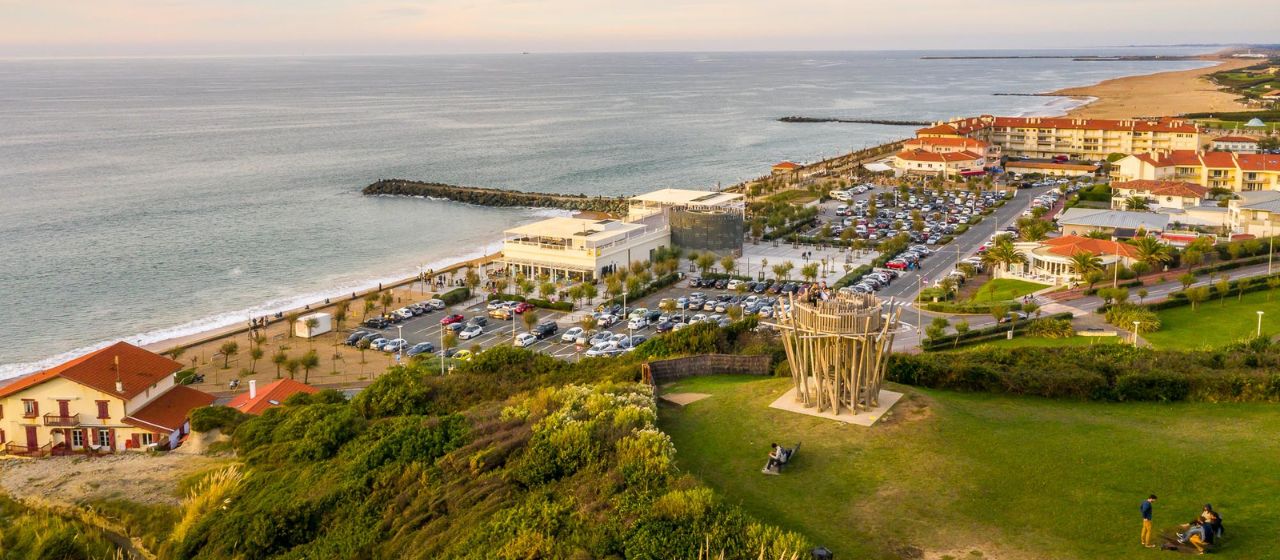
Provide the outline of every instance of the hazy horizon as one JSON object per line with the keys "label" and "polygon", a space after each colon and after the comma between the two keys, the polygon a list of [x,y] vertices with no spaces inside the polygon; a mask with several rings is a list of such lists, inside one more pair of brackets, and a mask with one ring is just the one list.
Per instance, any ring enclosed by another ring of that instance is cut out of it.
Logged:
{"label": "hazy horizon", "polygon": [[1280,2],[1241,0],[1230,5],[1229,24],[1206,29],[1206,24],[1224,16],[1222,7],[1191,0],[1084,0],[1067,5],[1055,0],[995,0],[978,9],[944,0],[918,0],[909,6],[827,0],[800,0],[782,8],[764,0],[677,0],[660,5],[608,0],[373,0],[278,0],[268,3],[228,0],[214,4],[195,0],[72,0],[56,3],[27,0],[0,0],[0,58],[42,58],[206,56],[294,56],[542,53],[870,51],[1067,49],[1198,44],[1232,45],[1275,42],[1270,23],[1280,19]]}

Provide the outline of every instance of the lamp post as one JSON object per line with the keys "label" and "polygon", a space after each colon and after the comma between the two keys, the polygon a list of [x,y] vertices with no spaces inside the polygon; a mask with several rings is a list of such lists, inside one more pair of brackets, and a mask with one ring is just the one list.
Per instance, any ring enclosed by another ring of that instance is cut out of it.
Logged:
{"label": "lamp post", "polygon": [[1133,321],[1133,344],[1135,348],[1138,346],[1138,337],[1140,321]]}
{"label": "lamp post", "polygon": [[402,330],[404,325],[397,325],[398,336],[397,355],[396,360],[398,364],[403,356],[403,351],[405,343]]}
{"label": "lamp post", "polygon": [[1257,331],[1256,336],[1260,338],[1261,336],[1262,319],[1265,312],[1260,310],[1256,312],[1258,320],[1257,323]]}

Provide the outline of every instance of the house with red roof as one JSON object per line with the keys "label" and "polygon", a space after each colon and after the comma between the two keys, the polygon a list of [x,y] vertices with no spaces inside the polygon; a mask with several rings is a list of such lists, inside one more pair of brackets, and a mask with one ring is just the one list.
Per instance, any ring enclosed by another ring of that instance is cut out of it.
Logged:
{"label": "house with red roof", "polygon": [[250,381],[248,392],[237,395],[226,405],[246,414],[259,415],[271,407],[279,406],[292,395],[299,393],[315,394],[319,389],[292,379],[284,378],[268,384],[258,390],[255,379]]}
{"label": "house with red roof", "polygon": [[1158,157],[1142,154],[1133,154],[1114,162],[1112,178],[1122,181],[1145,180],[1176,180],[1190,182],[1209,188],[1222,188],[1237,192],[1272,190],[1280,189],[1280,154],[1254,154],[1214,151],[1177,150]]}
{"label": "house with red roof", "polygon": [[799,164],[789,161],[783,161],[772,166],[772,174],[777,175],[791,173],[799,170],[802,166]]}
{"label": "house with red roof", "polygon": [[1258,152],[1259,148],[1257,138],[1239,135],[1229,135],[1213,139],[1212,144],[1213,150],[1247,154],[1253,154]]}
{"label": "house with red roof", "polygon": [[28,456],[113,453],[126,450],[176,447],[190,428],[186,417],[191,409],[212,404],[214,396],[176,384],[176,374],[184,368],[179,362],[124,342],[119,342],[64,363],[17,379],[0,388],[0,441],[6,454]]}
{"label": "house with red roof", "polygon": [[987,160],[983,155],[966,150],[938,152],[920,148],[902,150],[894,156],[892,165],[897,169],[906,173],[947,177],[980,174],[984,172]]}
{"label": "house with red roof", "polygon": [[1014,245],[1027,257],[1026,263],[1017,265],[1008,274],[1052,285],[1067,285],[1080,281],[1080,275],[1076,270],[1072,256],[1086,252],[1098,258],[1104,269],[1119,263],[1128,267],[1138,260],[1138,253],[1134,246],[1120,242],[1073,235],[1064,236],[1036,242],[1019,242]]}
{"label": "house with red roof", "polygon": [[1203,200],[1208,197],[1209,188],[1191,182],[1171,180],[1136,180],[1130,181],[1115,182],[1111,184],[1113,190],[1112,209],[1125,210],[1130,200],[1135,198],[1145,200],[1147,210],[1175,209],[1181,210],[1200,206]]}

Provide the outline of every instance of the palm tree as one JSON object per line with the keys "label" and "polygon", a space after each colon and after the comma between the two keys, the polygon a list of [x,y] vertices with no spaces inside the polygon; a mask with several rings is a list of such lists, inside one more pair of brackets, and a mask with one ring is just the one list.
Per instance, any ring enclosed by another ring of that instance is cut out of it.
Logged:
{"label": "palm tree", "polygon": [[468,267],[464,276],[464,283],[469,290],[473,291],[480,282],[480,276],[472,267]]}
{"label": "palm tree", "polygon": [[1147,209],[1148,202],[1146,198],[1137,196],[1132,196],[1125,200],[1125,206],[1127,210],[1134,211],[1141,211]]}
{"label": "palm tree", "polygon": [[343,324],[348,317],[349,313],[349,302],[344,301],[337,304],[334,309],[333,318],[338,330],[342,331]]}
{"label": "palm tree", "polygon": [[320,360],[315,350],[309,350],[299,361],[299,365],[304,369],[304,384],[309,382],[309,373],[311,369],[319,366]]}
{"label": "palm tree", "polygon": [[522,320],[528,331],[532,331],[534,327],[537,323],[539,318],[536,312],[532,309],[525,312],[522,316]]}
{"label": "palm tree", "polygon": [[315,336],[314,331],[319,325],[319,320],[313,317],[308,319],[304,322],[307,328],[308,337],[308,343],[312,344]]}
{"label": "palm tree", "polygon": [[556,288],[555,284],[551,282],[543,282],[539,287],[539,293],[543,299],[547,299],[552,294],[555,292]]}
{"label": "palm tree", "polygon": [[250,369],[250,373],[256,373],[256,362],[263,357],[264,353],[263,349],[259,346],[252,346],[250,350],[251,365]]}
{"label": "palm tree", "polygon": [[[276,367],[276,379],[281,379],[281,367],[289,362],[289,358],[287,354],[283,349],[273,355],[272,362]],[[360,342],[364,344],[364,348],[368,348],[368,341],[362,340]]]}
{"label": "palm tree", "polygon": [[720,265],[724,270],[727,275],[732,275],[736,267],[736,261],[732,255],[726,255],[720,259]]}
{"label": "palm tree", "polygon": [[289,338],[295,337],[294,326],[300,314],[296,312],[290,312],[285,314],[284,318],[284,322],[289,334]]}
{"label": "palm tree", "polygon": [[701,272],[705,277],[715,264],[716,260],[713,254],[705,253],[697,256],[695,264]]}
{"label": "palm tree", "polygon": [[385,315],[389,306],[394,302],[394,297],[390,291],[385,291],[379,296],[379,301],[382,306],[383,310],[383,314]]}
{"label": "palm tree", "polygon": [[593,301],[598,295],[598,290],[595,284],[582,284],[582,291],[584,299],[588,302]]}
{"label": "palm tree", "polygon": [[364,313],[361,317],[367,317],[370,311],[371,311],[376,307],[376,303],[378,299],[378,294],[375,292],[368,292],[363,297],[364,305],[363,307]]}
{"label": "palm tree", "polygon": [[219,351],[224,355],[224,365],[223,369],[229,369],[229,361],[230,357],[237,354],[239,347],[237,342],[233,341],[226,341],[220,346]]}
{"label": "palm tree", "polygon": [[583,328],[584,332],[589,332],[595,329],[598,325],[598,321],[594,315],[589,314],[585,314],[580,321],[580,326]]}
{"label": "palm tree", "polygon": [[296,373],[301,366],[301,361],[298,359],[291,359],[284,363],[285,370],[289,373],[291,379],[295,379]]}
{"label": "palm tree", "polygon": [[1154,238],[1150,237],[1141,237],[1133,241],[1132,244],[1136,250],[1138,261],[1145,263],[1153,268],[1153,269],[1172,260],[1172,251],[1170,247]]}
{"label": "palm tree", "polygon": [[996,244],[988,249],[983,256],[983,260],[1002,265],[1004,270],[1007,272],[1009,267],[1015,264],[1027,263],[1027,257],[1007,239],[1002,237]]}
{"label": "palm tree", "polygon": [[1091,272],[1096,272],[1102,269],[1102,259],[1091,252],[1086,250],[1082,250],[1071,255],[1070,260],[1071,269],[1082,281]]}
{"label": "palm tree", "polygon": [[818,263],[809,263],[802,267],[801,272],[802,277],[804,277],[807,282],[813,283],[816,279],[818,275],[818,270],[819,266]]}

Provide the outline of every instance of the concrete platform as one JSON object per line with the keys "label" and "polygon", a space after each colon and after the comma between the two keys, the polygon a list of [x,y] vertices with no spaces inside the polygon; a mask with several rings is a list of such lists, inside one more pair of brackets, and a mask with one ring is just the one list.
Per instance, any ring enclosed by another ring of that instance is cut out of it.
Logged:
{"label": "concrete platform", "polygon": [[680,406],[684,406],[712,396],[713,395],[702,393],[660,393],[659,398]]}
{"label": "concrete platform", "polygon": [[902,397],[901,393],[881,389],[878,399],[879,406],[869,411],[862,411],[855,415],[850,412],[846,411],[839,415],[829,412],[818,412],[816,407],[806,407],[795,399],[796,389],[792,388],[780,397],[770,404],[770,408],[827,419],[849,424],[870,427]]}

